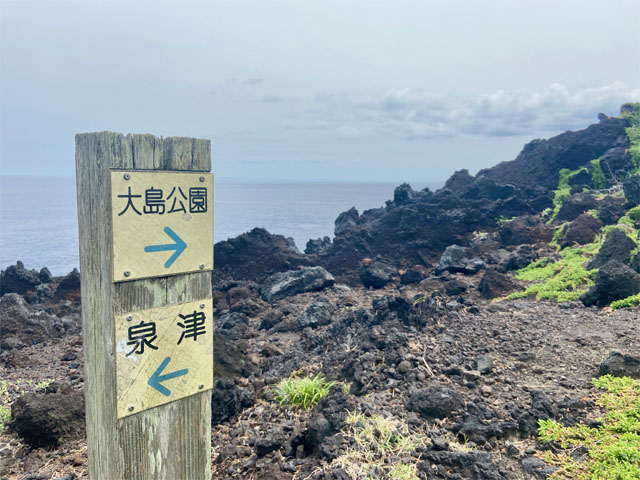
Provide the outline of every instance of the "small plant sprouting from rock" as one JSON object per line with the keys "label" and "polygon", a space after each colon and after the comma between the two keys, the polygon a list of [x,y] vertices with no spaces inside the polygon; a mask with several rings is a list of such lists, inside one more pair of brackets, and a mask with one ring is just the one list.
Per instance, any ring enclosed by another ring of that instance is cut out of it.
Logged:
{"label": "small plant sprouting from rock", "polygon": [[[538,455],[547,463],[558,468],[549,478],[562,479],[631,480],[640,478],[640,381],[625,377],[620,378],[609,375],[605,375],[591,382],[596,388],[607,391],[602,394],[597,403],[608,411],[600,420],[598,428],[591,428],[583,424],[570,427],[566,427],[554,420],[539,420],[539,437],[542,442],[557,442],[564,451],[557,453],[549,451]],[[582,458],[575,459],[570,453],[581,447],[586,448],[590,453]]]}
{"label": "small plant sprouting from rock", "polygon": [[381,477],[397,480],[418,480],[417,462],[403,462],[402,458],[410,458],[413,451],[420,445],[425,446],[429,445],[429,440],[423,435],[410,432],[408,426],[403,422],[394,418],[380,415],[366,415],[361,413],[353,412],[347,416],[343,434],[349,440],[351,445],[344,454],[334,460],[332,465],[343,468],[351,478],[370,478],[371,471],[377,471]]}
{"label": "small plant sprouting from rock", "polygon": [[294,376],[284,379],[277,383],[273,389],[274,396],[280,405],[295,409],[309,409],[316,405],[329,391],[332,386],[338,383],[334,381],[327,381],[320,373],[314,376],[299,378]]}
{"label": "small plant sprouting from rock", "polygon": [[11,404],[19,397],[25,393],[34,392],[43,392],[55,379],[48,378],[37,382],[33,380],[18,380],[14,381],[4,380],[0,380],[0,433],[4,431],[11,418]]}

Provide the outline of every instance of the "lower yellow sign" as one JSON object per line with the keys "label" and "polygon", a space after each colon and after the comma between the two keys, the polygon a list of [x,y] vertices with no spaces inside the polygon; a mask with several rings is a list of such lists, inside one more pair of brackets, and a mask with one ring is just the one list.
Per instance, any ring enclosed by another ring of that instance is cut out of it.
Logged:
{"label": "lower yellow sign", "polygon": [[137,311],[115,316],[117,391],[117,417],[121,418],[213,388],[213,333],[212,298],[193,302]]}

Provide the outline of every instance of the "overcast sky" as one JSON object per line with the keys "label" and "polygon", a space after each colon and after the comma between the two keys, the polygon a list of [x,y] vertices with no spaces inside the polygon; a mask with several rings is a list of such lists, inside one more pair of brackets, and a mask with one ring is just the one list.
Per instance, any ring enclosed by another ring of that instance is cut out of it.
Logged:
{"label": "overcast sky", "polygon": [[508,1],[333,2],[325,1],[135,2],[42,2],[1,0],[1,174],[74,175],[74,133],[104,130],[211,138],[214,174],[239,179],[278,179],[392,181],[440,181],[459,168],[479,169],[515,157],[525,142],[593,124],[598,113],[617,114],[621,102],[640,99],[640,1]]}

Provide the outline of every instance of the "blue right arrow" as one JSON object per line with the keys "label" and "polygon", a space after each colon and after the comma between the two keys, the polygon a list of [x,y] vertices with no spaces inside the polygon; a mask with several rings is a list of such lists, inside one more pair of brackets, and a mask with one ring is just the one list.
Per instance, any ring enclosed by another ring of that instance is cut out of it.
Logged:
{"label": "blue right arrow", "polygon": [[162,385],[162,382],[178,377],[188,374],[188,369],[183,369],[163,375],[162,374],[163,371],[169,363],[171,359],[170,357],[166,357],[160,365],[148,380],[148,385],[157,390],[161,393],[166,396],[170,396],[171,392],[168,388]]}
{"label": "blue right arrow", "polygon": [[187,245],[168,225],[163,231],[176,243],[170,244],[151,245],[145,247],[144,251],[148,253],[151,252],[158,252],[175,250],[174,252],[164,264],[164,268],[169,268],[184,251],[187,247]]}

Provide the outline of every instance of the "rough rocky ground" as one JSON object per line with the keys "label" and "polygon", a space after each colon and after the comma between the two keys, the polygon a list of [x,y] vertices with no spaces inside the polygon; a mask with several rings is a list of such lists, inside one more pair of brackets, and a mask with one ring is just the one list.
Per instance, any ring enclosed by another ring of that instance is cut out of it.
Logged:
{"label": "rough rocky ground", "polygon": [[[217,318],[216,387],[214,391],[213,478],[298,479],[350,478],[339,458],[353,446],[344,434],[344,416],[348,410],[388,417],[399,421],[424,440],[408,458],[386,460],[417,464],[419,478],[545,478],[544,465],[533,455],[543,446],[535,441],[536,419],[554,417],[567,424],[586,419],[593,410],[594,391],[588,383],[611,350],[633,353],[640,350],[639,309],[610,311],[569,304],[523,301],[491,303],[480,298],[474,288],[481,276],[452,275],[470,286],[466,294],[449,296],[436,290],[432,279],[408,286],[395,283],[377,291],[336,285],[319,292],[298,294],[269,304],[260,299],[255,283],[214,291]],[[75,438],[63,439],[57,447],[32,448],[13,432],[0,436],[0,477],[9,479],[86,478],[86,449],[81,431]],[[56,380],[52,389],[65,392],[82,389],[82,345],[76,333],[12,350],[0,366],[2,379]],[[271,385],[295,372],[300,375],[322,372],[327,378],[348,384],[349,394],[336,387],[314,410],[294,413],[279,406],[272,398]],[[78,303],[66,307],[77,315]],[[28,306],[29,311],[43,308],[37,304]],[[386,478],[374,470],[372,478]]]}
{"label": "rough rocky ground", "polygon": [[[640,104],[625,104],[618,118],[599,115],[599,123],[586,129],[528,143],[516,159],[482,171],[473,177],[465,170],[454,173],[441,190],[415,192],[406,184],[399,186],[385,207],[359,213],[353,208],[336,218],[334,239],[310,240],[303,255],[286,238],[258,229],[217,244],[213,286],[215,333],[215,387],[212,393],[212,476],[219,479],[344,479],[354,478],[543,479],[553,472],[535,454],[555,446],[536,442],[537,420],[553,418],[566,425],[594,422],[600,414],[590,382],[604,359],[614,350],[637,357],[640,347],[640,309],[614,310],[606,306],[613,300],[631,298],[640,291],[640,208],[639,158]],[[0,402],[13,398],[11,429],[0,435],[0,479],[86,478],[79,282],[77,270],[63,278],[52,278],[48,270],[28,271],[19,263],[0,272]],[[588,275],[560,287],[565,298],[582,298],[582,302],[491,301],[527,287],[512,274],[539,259],[548,263],[556,276],[585,273],[584,262],[603,263],[591,286]],[[320,373],[338,384],[310,411],[290,411],[276,403],[272,385],[291,376],[303,377]],[[556,247],[588,247],[588,251],[570,265]],[[616,360],[630,361],[621,374],[640,377],[640,360],[618,355]],[[591,244],[600,235],[603,245]]]}

